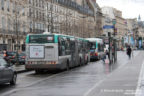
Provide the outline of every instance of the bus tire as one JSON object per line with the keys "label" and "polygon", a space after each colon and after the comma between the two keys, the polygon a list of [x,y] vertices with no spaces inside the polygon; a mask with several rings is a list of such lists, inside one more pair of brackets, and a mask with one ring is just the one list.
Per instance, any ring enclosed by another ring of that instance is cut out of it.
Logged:
{"label": "bus tire", "polygon": [[67,60],[66,68],[67,72],[70,68],[69,64],[69,60]]}
{"label": "bus tire", "polygon": [[79,66],[82,66],[82,61],[80,57]]}
{"label": "bus tire", "polygon": [[35,73],[38,74],[42,73],[42,70],[35,70]]}
{"label": "bus tire", "polygon": [[89,60],[87,56],[86,66],[87,65]]}

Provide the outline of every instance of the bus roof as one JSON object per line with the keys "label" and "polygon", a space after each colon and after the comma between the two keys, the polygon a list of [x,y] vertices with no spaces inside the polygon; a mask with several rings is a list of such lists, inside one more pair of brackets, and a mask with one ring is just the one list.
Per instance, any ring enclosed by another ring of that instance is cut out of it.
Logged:
{"label": "bus roof", "polygon": [[86,40],[89,40],[87,41],[92,42],[103,43],[103,39],[97,38],[86,38]]}
{"label": "bus roof", "polygon": [[[48,32],[44,32],[43,34],[29,34],[26,36],[29,37],[31,35],[53,35],[57,37],[59,36],[64,37],[71,38],[71,39],[75,38],[81,41],[87,42],[90,41],[85,38],[77,37],[63,34],[52,33]],[[28,42],[28,38],[27,39]]]}

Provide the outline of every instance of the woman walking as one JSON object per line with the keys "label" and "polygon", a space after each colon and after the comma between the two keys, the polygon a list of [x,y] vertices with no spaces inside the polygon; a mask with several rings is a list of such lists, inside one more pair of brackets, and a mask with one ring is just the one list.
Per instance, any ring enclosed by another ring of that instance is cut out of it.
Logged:
{"label": "woman walking", "polygon": [[130,46],[128,46],[127,50],[127,54],[129,57],[130,60],[131,58],[131,56],[132,50]]}

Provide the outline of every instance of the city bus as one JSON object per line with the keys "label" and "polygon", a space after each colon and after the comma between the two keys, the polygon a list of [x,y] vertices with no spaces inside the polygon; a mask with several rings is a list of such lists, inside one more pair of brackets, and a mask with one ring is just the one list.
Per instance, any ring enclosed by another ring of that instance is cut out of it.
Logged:
{"label": "city bus", "polygon": [[89,58],[90,58],[88,50],[89,50],[87,46],[88,42],[87,40],[72,36],[60,34],[51,34],[46,32],[42,34],[28,34],[26,37],[26,61],[25,68],[29,70],[35,70],[36,73],[38,73],[44,70],[51,70],[55,69],[62,70],[66,69],[69,70],[70,68],[86,64],[89,62]]}
{"label": "city bus", "polygon": [[88,40],[90,44],[90,59],[91,61],[95,60],[99,60],[100,59],[105,55],[104,50],[104,44],[103,39],[97,38],[86,38],[86,40]]}
{"label": "city bus", "polygon": [[80,61],[80,65],[82,63],[83,64],[87,64],[90,60],[90,54],[89,49],[90,51],[89,42],[89,41],[83,38],[77,38],[78,42],[78,50]]}

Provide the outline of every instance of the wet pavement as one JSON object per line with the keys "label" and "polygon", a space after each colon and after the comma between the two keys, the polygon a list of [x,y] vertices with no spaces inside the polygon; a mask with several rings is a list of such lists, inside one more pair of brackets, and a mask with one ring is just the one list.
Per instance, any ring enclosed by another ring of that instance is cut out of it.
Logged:
{"label": "wet pavement", "polygon": [[69,71],[62,72],[55,74],[48,74],[50,73],[44,74],[38,74],[38,75],[33,72],[29,72],[20,74],[18,76],[18,83],[17,85],[12,87],[8,85],[3,85],[3,87],[0,87],[0,91],[1,95],[0,96],[128,96],[134,96],[134,94],[132,94],[136,89],[139,75],[141,67],[141,65],[143,61],[143,51],[134,51],[134,56],[132,60],[129,60],[126,54],[126,52],[118,52],[118,60],[116,64],[110,64],[112,65],[107,64],[103,64],[102,60],[97,62],[92,62],[85,66],[79,67],[76,68]]}

